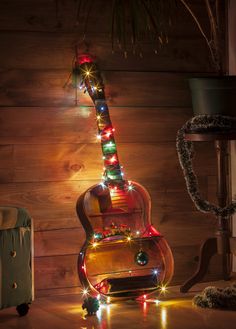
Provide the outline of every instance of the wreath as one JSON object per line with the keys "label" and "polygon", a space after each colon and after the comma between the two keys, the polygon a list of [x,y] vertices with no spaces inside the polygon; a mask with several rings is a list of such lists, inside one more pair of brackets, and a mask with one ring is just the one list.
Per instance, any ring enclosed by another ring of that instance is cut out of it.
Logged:
{"label": "wreath", "polygon": [[200,115],[194,117],[185,123],[182,127],[177,133],[177,138],[176,143],[179,160],[185,179],[188,192],[197,209],[201,211],[206,213],[208,212],[226,219],[228,216],[233,215],[236,211],[236,202],[232,202],[227,206],[223,207],[223,208],[211,203],[204,199],[201,196],[196,175],[194,172],[192,162],[194,155],[194,151],[193,142],[185,140],[185,132],[196,132],[226,132],[224,131],[230,132],[234,128],[236,123],[236,119],[231,117],[224,116],[218,115]]}

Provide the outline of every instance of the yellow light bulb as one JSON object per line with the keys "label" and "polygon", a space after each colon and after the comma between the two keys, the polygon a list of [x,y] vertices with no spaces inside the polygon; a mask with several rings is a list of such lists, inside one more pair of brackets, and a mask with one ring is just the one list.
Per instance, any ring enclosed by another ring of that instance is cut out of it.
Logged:
{"label": "yellow light bulb", "polygon": [[165,286],[161,286],[161,292],[163,292],[163,293],[167,291],[166,287]]}
{"label": "yellow light bulb", "polygon": [[84,289],[82,293],[84,294],[82,295],[87,295],[88,294],[88,290],[86,289]]}

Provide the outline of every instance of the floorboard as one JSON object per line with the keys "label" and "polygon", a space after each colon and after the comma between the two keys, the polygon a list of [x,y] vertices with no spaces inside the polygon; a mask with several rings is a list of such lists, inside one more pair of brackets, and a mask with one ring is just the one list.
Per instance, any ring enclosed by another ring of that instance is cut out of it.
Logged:
{"label": "floorboard", "polygon": [[157,304],[154,297],[146,303],[139,303],[135,301],[127,301],[106,305],[102,305],[96,315],[88,317],[81,307],[82,299],[80,295],[66,295],[43,298],[39,298],[34,301],[27,316],[23,317],[18,317],[13,307],[0,311],[0,329],[40,329],[44,328],[57,329],[117,329],[123,328],[136,329],[140,328],[149,329],[181,329],[185,328],[190,329],[231,329],[235,328],[236,312],[230,311],[203,309],[196,307],[192,305],[192,297],[206,286],[213,285],[223,287],[232,284],[228,282],[218,281],[219,282],[204,283],[196,285],[189,293],[185,294],[179,293],[179,287],[171,287],[166,295],[159,298],[160,302]]}

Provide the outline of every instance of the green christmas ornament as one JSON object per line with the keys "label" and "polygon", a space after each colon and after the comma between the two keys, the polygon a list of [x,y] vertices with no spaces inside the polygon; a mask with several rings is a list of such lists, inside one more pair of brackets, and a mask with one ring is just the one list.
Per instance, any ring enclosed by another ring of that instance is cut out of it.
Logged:
{"label": "green christmas ornament", "polygon": [[135,261],[138,265],[143,266],[144,266],[148,263],[149,259],[148,254],[145,252],[141,250],[135,255]]}

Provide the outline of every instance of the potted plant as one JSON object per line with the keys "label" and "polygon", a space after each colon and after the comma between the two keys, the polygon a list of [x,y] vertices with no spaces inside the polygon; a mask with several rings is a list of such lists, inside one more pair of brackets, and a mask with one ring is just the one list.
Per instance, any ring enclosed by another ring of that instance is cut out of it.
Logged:
{"label": "potted plant", "polygon": [[[131,39],[131,50],[138,53],[142,47],[142,40],[147,39],[151,40],[155,46],[159,47],[168,42],[168,32],[171,27],[171,23],[175,12],[176,6],[180,6],[189,13],[206,43],[209,50],[210,57],[215,73],[212,77],[203,77],[190,79],[190,86],[192,94],[193,107],[194,115],[205,114],[213,115],[218,114],[234,116],[234,97],[236,90],[236,76],[227,76],[224,63],[225,59],[225,34],[224,17],[226,16],[221,14],[225,12],[228,0],[202,0],[205,8],[208,19],[208,26],[205,27],[201,22],[201,18],[196,15],[190,0],[111,0],[109,4],[111,12],[111,38],[112,48],[113,50],[117,42],[119,47],[123,50],[126,57],[129,48],[127,40]],[[85,32],[92,6],[98,4],[101,6],[107,5],[107,1],[78,0],[78,8],[77,17],[79,23],[81,12],[85,13],[85,21],[84,30]]]}
{"label": "potted plant", "polygon": [[226,75],[226,70],[224,69],[225,55],[225,50],[226,44],[225,39],[225,31],[226,27],[224,25],[223,18],[221,14],[225,12],[228,0],[202,0],[205,4],[206,11],[208,18],[208,23],[209,29],[206,31],[202,26],[199,19],[188,4],[186,0],[179,0],[192,17],[205,41],[209,50],[211,61],[215,71],[215,76],[207,77],[193,78],[189,80],[192,96],[192,102],[194,115],[208,114],[209,115],[223,115],[234,116],[235,108],[236,77]]}

